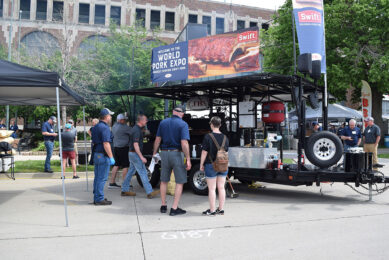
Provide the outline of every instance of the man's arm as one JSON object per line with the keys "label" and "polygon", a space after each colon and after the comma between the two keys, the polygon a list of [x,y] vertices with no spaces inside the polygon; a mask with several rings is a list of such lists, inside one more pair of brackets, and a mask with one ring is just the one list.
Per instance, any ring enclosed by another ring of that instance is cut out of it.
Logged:
{"label": "man's arm", "polygon": [[140,158],[144,164],[147,163],[147,159],[145,158],[144,157],[141,151],[140,150],[139,144],[138,142],[134,142],[133,147],[134,145],[134,149],[136,153]]}
{"label": "man's arm", "polygon": [[159,148],[161,141],[161,137],[159,136],[157,136],[154,143],[153,150],[153,156],[156,154]]}
{"label": "man's arm", "polygon": [[57,135],[57,133],[56,133],[42,132],[42,135],[47,136],[52,136],[56,137]]}
{"label": "man's arm", "polygon": [[381,138],[381,137],[379,134],[376,138],[375,146],[376,145],[378,145]]}
{"label": "man's arm", "polygon": [[361,138],[358,138],[358,141],[357,146],[359,146],[361,142]]}
{"label": "man's arm", "polygon": [[186,158],[186,165],[187,165],[186,169],[188,172],[191,168],[191,162],[189,149],[189,145],[188,140],[181,140],[181,146],[183,151]]}
{"label": "man's arm", "polygon": [[105,151],[107,154],[109,158],[113,158],[111,147],[110,143],[108,142],[103,142],[103,146]]}

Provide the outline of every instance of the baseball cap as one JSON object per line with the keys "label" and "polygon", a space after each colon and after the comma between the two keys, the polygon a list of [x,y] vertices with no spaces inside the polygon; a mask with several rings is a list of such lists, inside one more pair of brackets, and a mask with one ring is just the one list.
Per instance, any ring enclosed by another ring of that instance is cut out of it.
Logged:
{"label": "baseball cap", "polygon": [[314,126],[318,124],[318,123],[319,122],[315,121],[313,122],[312,123],[313,127]]}
{"label": "baseball cap", "polygon": [[48,119],[51,119],[55,124],[57,121],[57,120],[55,116],[50,116],[50,118]]}
{"label": "baseball cap", "polygon": [[371,117],[367,117],[367,119],[366,117],[364,121],[366,122],[370,121],[374,121],[375,120]]}
{"label": "baseball cap", "polygon": [[117,120],[127,120],[128,119],[124,114],[120,114],[117,116]]}
{"label": "baseball cap", "polygon": [[69,129],[73,126],[69,123],[67,123],[66,125],[65,123],[65,128]]}
{"label": "baseball cap", "polygon": [[177,105],[173,110],[177,112],[185,113],[185,107],[182,105]]}
{"label": "baseball cap", "polygon": [[101,116],[112,115],[115,113],[111,111],[107,108],[105,108],[101,110],[100,115]]}
{"label": "baseball cap", "polygon": [[70,120],[69,118],[68,123],[73,124],[74,124],[74,122],[71,118]]}

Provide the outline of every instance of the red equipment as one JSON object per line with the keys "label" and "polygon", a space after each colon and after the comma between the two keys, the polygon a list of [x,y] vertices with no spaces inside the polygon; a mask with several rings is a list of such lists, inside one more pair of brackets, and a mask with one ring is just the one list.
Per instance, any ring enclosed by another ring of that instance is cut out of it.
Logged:
{"label": "red equipment", "polygon": [[285,107],[283,103],[278,101],[272,101],[268,102],[264,102],[262,105],[262,121],[266,123],[276,124],[279,123],[283,122],[285,119]]}

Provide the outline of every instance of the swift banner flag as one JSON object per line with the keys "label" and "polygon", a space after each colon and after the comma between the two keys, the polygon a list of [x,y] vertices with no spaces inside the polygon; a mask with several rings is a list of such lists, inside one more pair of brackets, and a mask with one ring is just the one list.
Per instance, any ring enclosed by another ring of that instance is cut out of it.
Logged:
{"label": "swift banner flag", "polygon": [[219,76],[235,74],[242,72],[257,71],[261,69],[260,62],[259,34],[258,27],[253,27],[247,29],[195,39],[170,45],[154,48],[152,52],[152,59],[151,78],[152,82],[161,82]]}
{"label": "swift banner flag", "polygon": [[326,73],[325,43],[324,28],[324,19],[323,0],[293,0],[293,7],[294,17],[296,22],[296,26],[299,45],[300,54],[307,53],[312,53],[312,60],[321,60],[321,72]]}

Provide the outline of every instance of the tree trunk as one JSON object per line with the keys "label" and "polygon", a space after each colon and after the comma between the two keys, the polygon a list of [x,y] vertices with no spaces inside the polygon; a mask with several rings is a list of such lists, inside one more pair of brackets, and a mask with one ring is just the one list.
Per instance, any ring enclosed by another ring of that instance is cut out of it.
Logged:
{"label": "tree trunk", "polygon": [[381,139],[380,144],[383,144],[384,140],[383,136],[388,132],[388,126],[386,122],[385,124],[382,118],[382,104],[383,94],[379,92],[378,88],[373,84],[370,84],[372,93],[372,116],[374,119],[374,123],[380,127],[381,129]]}
{"label": "tree trunk", "polygon": [[67,119],[66,106],[62,106],[61,109],[61,115],[62,119],[61,117],[63,124],[62,123],[63,127],[66,123]]}

